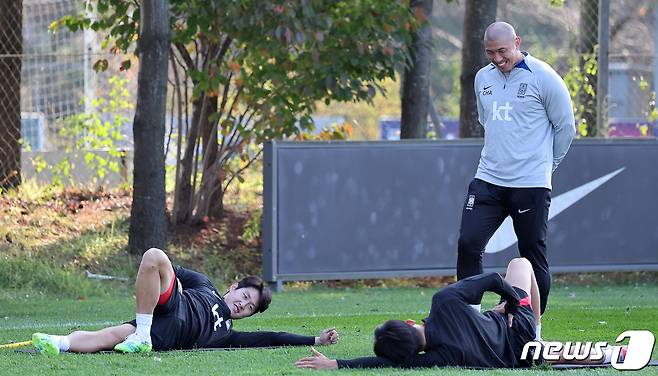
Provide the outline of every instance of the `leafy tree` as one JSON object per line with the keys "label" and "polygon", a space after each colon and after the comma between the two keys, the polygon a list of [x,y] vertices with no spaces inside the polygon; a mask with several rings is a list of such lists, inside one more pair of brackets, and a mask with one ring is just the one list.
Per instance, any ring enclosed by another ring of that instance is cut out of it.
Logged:
{"label": "leafy tree", "polygon": [[20,101],[21,95],[20,89],[21,75],[22,31],[22,0],[10,0],[3,4],[3,8],[0,14],[0,71],[5,78],[2,82],[2,90],[4,94],[0,94],[0,192],[17,187],[21,182],[21,147],[20,143],[21,133]]}
{"label": "leafy tree", "polygon": [[319,103],[315,112],[316,115],[327,116],[342,116],[346,121],[353,125],[353,132],[349,138],[361,140],[368,139],[378,139],[380,136],[379,121],[382,116],[400,117],[400,82],[388,79],[380,83],[386,92],[386,95],[376,95],[370,103],[360,102],[334,102],[329,105],[323,103]]}
{"label": "leafy tree", "polygon": [[[176,183],[172,218],[175,223],[198,223],[222,213],[223,194],[234,179],[241,179],[241,172],[259,156],[261,148],[254,152],[246,146],[253,142],[259,145],[268,140],[291,136],[313,126],[311,116],[317,102],[372,100],[377,91],[382,92],[381,81],[395,76],[396,69],[404,68],[408,58],[406,46],[417,24],[406,3],[386,0],[335,1],[309,0],[268,2],[256,0],[213,1],[171,0],[171,82],[174,88],[171,109],[178,132]],[[96,20],[83,16],[67,16],[58,22],[72,29],[90,28],[107,32],[106,44],[116,51],[133,51],[139,21],[140,5],[128,0],[85,1],[89,11],[97,15]],[[238,157],[242,162],[236,167],[228,162]],[[107,62],[101,61],[96,66],[107,66]]]}

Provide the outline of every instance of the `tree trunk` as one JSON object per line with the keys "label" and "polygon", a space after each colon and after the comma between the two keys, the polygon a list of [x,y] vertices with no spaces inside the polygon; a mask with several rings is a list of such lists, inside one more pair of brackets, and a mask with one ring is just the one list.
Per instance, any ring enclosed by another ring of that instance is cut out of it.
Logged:
{"label": "tree trunk", "polygon": [[205,96],[202,96],[193,102],[193,112],[191,124],[188,134],[185,135],[186,140],[185,145],[184,155],[177,168],[176,186],[174,198],[173,223],[176,224],[186,223],[191,216],[192,206],[192,200],[194,192],[194,188],[191,181],[195,160],[194,156],[199,134],[199,123],[204,111]]}
{"label": "tree trunk", "polygon": [[[197,224],[205,221],[205,218],[209,217],[213,214],[212,210],[217,207],[216,200],[222,201],[223,197],[223,193],[222,188],[223,178],[222,174],[224,165],[219,155],[216,160],[208,163],[204,168],[198,190],[197,190],[193,204],[194,212],[191,218],[188,222],[191,224]],[[211,133],[216,137],[216,132]]]}
{"label": "tree trunk", "polygon": [[129,249],[132,254],[140,254],[152,247],[164,248],[166,243],[166,221],[165,170],[164,147],[166,104],[169,53],[170,47],[169,0],[143,0],[141,8],[140,36],[138,41],[140,50],[140,63],[138,75],[138,90],[136,110],[133,126],[134,140],[134,186],[129,235]]}
{"label": "tree trunk", "polygon": [[417,17],[422,24],[420,28],[413,33],[410,51],[411,59],[411,65],[405,69],[403,83],[401,105],[401,139],[426,138],[429,92],[430,63],[432,58],[431,33],[431,25],[428,20],[431,14],[433,6],[433,0],[411,0],[410,8],[415,10]]}
{"label": "tree trunk", "polygon": [[[202,213],[202,217],[209,216],[209,217],[220,218],[222,214],[221,210],[217,212],[212,210],[216,205],[216,201],[223,199],[221,182],[222,182],[218,172],[214,172],[210,170],[220,156],[218,154],[219,150],[218,137],[218,133],[222,126],[215,121],[206,121],[204,125],[204,130],[202,136],[204,150],[203,161],[203,175],[202,179],[207,179],[206,174],[210,173],[212,177],[209,182],[209,189],[216,192],[209,197],[209,208],[207,212]],[[212,111],[215,112],[223,110],[218,108],[218,97],[211,97],[210,102]],[[195,209],[199,210],[198,205]],[[199,217],[198,213],[195,217]],[[225,102],[221,104],[226,105]]]}
{"label": "tree trunk", "polygon": [[[204,150],[201,181],[198,188],[193,205],[193,214],[189,223],[194,224],[202,222],[213,214],[211,210],[214,204],[214,200],[222,199],[222,165],[220,160],[222,156],[218,155],[218,148],[217,141],[219,128],[219,124],[216,126],[206,118],[202,128],[208,128],[210,132],[205,137],[207,141],[204,145]],[[216,98],[208,102],[216,106],[217,102]]]}
{"label": "tree trunk", "polygon": [[213,218],[221,218],[224,214],[224,207],[223,202],[224,194],[223,185],[224,181],[220,180],[219,179],[218,183],[219,188],[214,194],[211,198],[211,205],[209,210],[210,214]]}
{"label": "tree trunk", "polygon": [[0,193],[19,186],[21,182],[21,147],[20,143],[21,135],[21,117],[20,98],[22,39],[22,0],[9,0],[3,4],[3,9],[0,13],[0,85],[2,89],[0,93]]}
{"label": "tree trunk", "polygon": [[217,137],[217,132],[213,132],[214,124],[216,122],[209,121],[208,116],[218,111],[217,110],[218,98],[214,96],[212,97],[208,97],[208,103],[209,107],[205,119],[200,123],[203,127],[201,130],[201,144],[203,151],[204,159],[208,159],[211,164],[217,157],[218,146]]}
{"label": "tree trunk", "polygon": [[462,65],[460,79],[461,88],[460,107],[460,128],[459,132],[461,138],[483,137],[483,129],[478,121],[477,107],[474,86],[475,75],[479,69],[488,63],[484,50],[483,38],[485,29],[496,20],[497,0],[466,0],[465,7],[463,32]]}
{"label": "tree trunk", "polygon": [[[587,137],[595,137],[597,134],[597,121],[596,94],[598,77],[596,73],[588,73],[586,65],[590,59],[597,59],[595,48],[598,43],[598,31],[599,17],[598,13],[599,5],[599,0],[581,0],[580,5],[580,30],[578,47],[579,59],[579,65],[583,81],[577,96],[577,106],[582,109],[581,118],[586,123]],[[584,86],[591,88],[592,92],[585,92]]]}
{"label": "tree trunk", "polygon": [[216,109],[216,100],[203,94],[200,99],[194,102],[193,106],[194,108],[191,128],[189,132],[186,136],[185,150],[183,159],[180,164],[180,170],[177,177],[174,204],[174,211],[173,220],[174,224],[191,223],[196,221],[193,217],[195,191],[195,187],[192,183],[192,179],[195,171],[197,144],[202,142],[201,146],[204,148],[201,132],[208,127],[208,118],[212,110],[213,103]]}

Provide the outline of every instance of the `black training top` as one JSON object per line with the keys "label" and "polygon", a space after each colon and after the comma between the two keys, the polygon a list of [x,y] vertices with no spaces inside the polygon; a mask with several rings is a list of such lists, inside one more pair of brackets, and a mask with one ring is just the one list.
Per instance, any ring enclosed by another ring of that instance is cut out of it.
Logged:
{"label": "black training top", "polygon": [[399,367],[404,368],[444,366],[495,368],[511,368],[519,365],[515,355],[513,338],[516,332],[508,327],[506,316],[493,311],[477,312],[468,304],[478,304],[486,291],[497,293],[507,302],[509,312],[514,313],[519,305],[519,297],[514,288],[497,273],[487,273],[467,278],[442,289],[433,295],[430,314],[425,320],[426,349],[424,353],[416,354],[397,364],[383,357],[368,357],[337,361],[339,368]]}
{"label": "black training top", "polygon": [[182,288],[182,293],[173,290],[170,300],[175,305],[166,312],[160,312],[165,307],[156,306],[151,334],[153,341],[154,350],[163,350],[203,348],[248,347],[313,345],[315,341],[315,336],[304,336],[281,332],[239,332],[232,329],[231,313],[229,308],[208,278],[200,273],[180,267],[175,267],[175,273]]}

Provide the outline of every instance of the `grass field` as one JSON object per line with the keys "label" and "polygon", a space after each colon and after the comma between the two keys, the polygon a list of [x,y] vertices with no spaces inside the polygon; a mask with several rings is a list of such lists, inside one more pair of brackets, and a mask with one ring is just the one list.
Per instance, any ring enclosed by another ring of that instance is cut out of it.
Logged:
{"label": "grass field", "polygon": [[[397,375],[401,374],[428,375],[444,374],[449,375],[476,374],[498,375],[573,374],[618,374],[614,369],[563,371],[549,371],[544,369],[475,371],[459,369],[432,369],[405,371],[395,369],[350,371],[316,371],[295,369],[292,362],[309,353],[308,348],[295,348],[235,350],[231,351],[154,353],[146,355],[96,354],[68,354],[53,358],[8,351],[0,352],[0,374],[23,375],[42,375],[54,373],[73,375],[175,374],[262,375],[311,375],[320,374]],[[341,289],[312,288],[307,290],[291,290],[274,296],[273,304],[267,312],[235,323],[237,330],[277,330],[313,335],[325,327],[336,326],[342,338],[337,345],[317,348],[331,358],[344,358],[372,355],[372,329],[387,318],[420,319],[426,317],[433,289],[385,288]],[[613,341],[625,329],[647,329],[658,335],[658,284],[627,286],[614,285],[590,287],[555,286],[551,295],[550,308],[544,318],[543,339],[564,341],[573,340]],[[134,302],[132,297],[120,296],[107,298],[97,297],[82,300],[58,299],[42,295],[35,296],[0,290],[0,341],[4,343],[27,340],[34,331],[61,334],[77,329],[95,329],[133,318]],[[646,368],[633,374],[656,375],[657,368]],[[483,306],[493,305],[496,297],[487,294]]]}

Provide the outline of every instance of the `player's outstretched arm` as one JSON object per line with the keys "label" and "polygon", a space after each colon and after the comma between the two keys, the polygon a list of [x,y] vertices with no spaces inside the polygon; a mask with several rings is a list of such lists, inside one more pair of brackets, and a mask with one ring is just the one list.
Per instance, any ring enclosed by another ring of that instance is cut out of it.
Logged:
{"label": "player's outstretched arm", "polygon": [[352,369],[392,367],[409,369],[416,368],[422,368],[443,367],[448,366],[448,362],[444,355],[439,352],[431,351],[421,354],[416,354],[398,363],[393,362],[387,358],[373,356],[350,359],[332,359],[328,358],[323,354],[311,347],[312,356],[302,358],[295,362],[295,366],[299,368],[320,369],[325,369],[348,368]]}
{"label": "player's outstretched arm", "polygon": [[320,332],[319,336],[307,336],[284,332],[245,332],[233,331],[225,342],[221,343],[218,347],[265,347],[288,346],[330,345],[335,343],[339,340],[339,336],[335,328],[329,328]]}
{"label": "player's outstretched arm", "polygon": [[294,365],[299,368],[320,369],[338,369],[338,364],[337,360],[328,358],[323,354],[316,350],[315,348],[311,347],[312,356],[303,358],[298,360]]}

